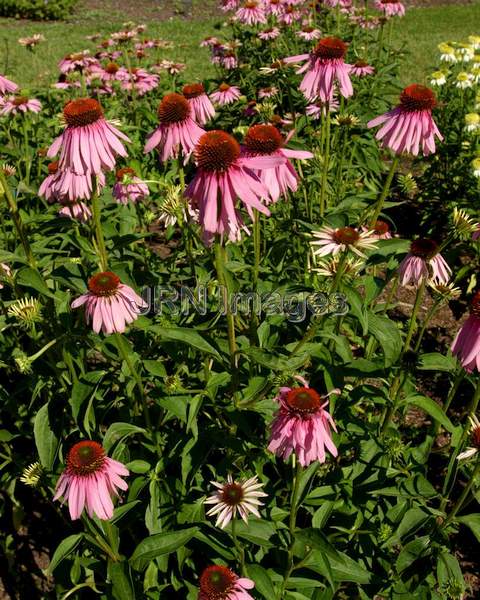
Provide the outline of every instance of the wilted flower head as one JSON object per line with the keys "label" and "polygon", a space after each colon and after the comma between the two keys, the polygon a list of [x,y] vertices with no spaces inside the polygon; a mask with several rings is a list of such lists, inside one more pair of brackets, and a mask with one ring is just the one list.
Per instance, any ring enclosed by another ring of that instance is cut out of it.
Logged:
{"label": "wilted flower head", "polygon": [[246,480],[239,481],[233,480],[232,476],[228,475],[226,483],[210,482],[218,489],[213,495],[206,499],[204,503],[208,505],[215,505],[206,513],[208,516],[217,515],[216,525],[223,529],[227,526],[232,519],[236,518],[237,512],[242,519],[248,524],[248,514],[252,513],[260,519],[260,515],[257,508],[263,504],[259,499],[268,495],[261,491],[263,484],[258,482],[258,478],[256,476]]}

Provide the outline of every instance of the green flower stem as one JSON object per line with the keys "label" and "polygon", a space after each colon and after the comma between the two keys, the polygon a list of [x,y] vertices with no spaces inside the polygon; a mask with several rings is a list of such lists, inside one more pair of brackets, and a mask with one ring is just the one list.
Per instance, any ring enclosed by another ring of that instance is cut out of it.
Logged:
{"label": "green flower stem", "polygon": [[290,577],[294,569],[293,554],[293,549],[295,541],[296,522],[297,514],[299,506],[298,506],[300,483],[302,468],[299,462],[297,461],[294,472],[290,506],[289,528],[290,540],[288,551],[287,567],[283,579],[278,597],[278,600],[282,600],[284,596],[286,587]]}
{"label": "green flower stem", "polygon": [[[191,276],[194,281],[196,281],[195,264],[193,253],[193,240],[189,225],[184,219],[182,214],[182,222],[178,221],[181,229],[186,252],[190,266]],[[185,187],[185,174],[182,162],[181,154],[178,158],[178,169],[181,192],[182,197],[184,197]]]}
{"label": "green flower stem", "polygon": [[[446,476],[442,491],[443,497],[440,507],[440,511],[444,511],[448,503],[450,494],[454,486],[457,472],[457,457],[465,442],[469,434],[470,428],[468,418],[467,419],[459,443],[450,458]],[[476,388],[469,407],[467,414],[476,414],[480,399],[480,379],[477,383]]]}
{"label": "green flower stem", "polygon": [[385,201],[388,195],[393,178],[399,162],[399,157],[395,156],[392,161],[389,172],[386,179],[384,186],[375,206],[374,212],[371,220],[370,221],[370,227],[373,228],[382,210]]}
{"label": "green flower stem", "polygon": [[236,354],[237,350],[234,316],[231,311],[229,292],[224,266],[227,259],[226,250],[218,236],[215,242],[215,265],[219,284],[223,287],[224,295],[224,301],[226,313],[228,338],[229,345],[230,361],[235,382],[236,382],[237,360]]}
{"label": "green flower stem", "polygon": [[402,358],[404,355],[410,348],[411,341],[416,329],[418,313],[422,304],[426,288],[426,278],[424,277],[420,285],[417,290],[415,301],[410,321],[409,327],[401,355]]}
{"label": "green flower stem", "polygon": [[456,502],[451,511],[447,516],[442,526],[444,529],[452,521],[463,506],[474,484],[477,477],[480,473],[480,458],[478,458],[474,469],[462,493]]}
{"label": "green flower stem", "polygon": [[0,170],[0,196],[4,195],[8,205],[10,214],[19,238],[23,247],[28,263],[32,268],[37,269],[36,261],[31,250],[31,249],[18,208],[16,201],[7,182],[6,177],[1,168]]}
{"label": "green flower stem", "polygon": [[[297,354],[305,344],[309,342],[314,337],[324,321],[324,314],[318,318],[313,317],[309,327],[308,328],[303,337],[295,346],[289,356],[290,359]],[[336,292],[340,283],[343,274],[345,262],[349,252],[344,252],[340,258],[335,276],[330,291],[330,295]]]}
{"label": "green flower stem", "polygon": [[236,530],[236,520],[235,516],[232,519],[232,524],[231,529],[233,542],[237,553],[237,559],[240,569],[242,576],[245,576],[245,553],[243,548],[240,542],[239,542]]}
{"label": "green flower stem", "polygon": [[253,221],[253,231],[254,253],[253,285],[253,291],[255,292],[257,288],[260,262],[261,258],[261,226],[260,215],[258,211],[254,210]]}
{"label": "green flower stem", "polygon": [[[384,434],[388,428],[397,408],[398,400],[401,391],[406,380],[406,373],[402,370],[395,376],[395,377],[390,388],[390,399],[391,401],[386,411],[382,422],[381,433]],[[410,344],[416,328],[417,316],[422,303],[426,287],[426,279],[424,278],[418,288],[406,338],[400,355],[400,361],[401,361],[406,352],[410,349]]]}
{"label": "green flower stem", "polygon": [[[459,387],[465,376],[465,372],[463,368],[460,368],[451,386],[445,402],[442,408],[443,412],[446,416],[449,408],[457,392]],[[437,421],[435,421],[432,431],[432,438],[430,446],[430,453],[432,448],[439,431],[440,427],[440,423]]]}
{"label": "green flower stem", "polygon": [[384,27],[384,23],[382,23],[378,34],[377,42],[378,46],[377,51],[377,62],[380,62],[382,56],[383,48]]}
{"label": "green flower stem", "polygon": [[152,429],[152,423],[144,389],[142,379],[130,357],[125,341],[122,334],[116,333],[114,335],[117,342],[117,346],[120,352],[121,357],[126,363],[136,383],[141,402],[143,415],[147,429],[151,435],[156,444],[157,442],[156,432]]}
{"label": "green flower stem", "polygon": [[329,103],[327,102],[324,107],[326,112],[325,119],[324,117],[325,125],[325,149],[323,155],[323,161],[324,159],[323,168],[321,181],[320,198],[320,215],[323,219],[325,211],[325,205],[326,191],[328,171],[330,159],[330,134],[331,124]]}
{"label": "green flower stem", "polygon": [[101,222],[101,211],[98,190],[97,177],[93,176],[92,184],[93,192],[91,200],[92,211],[96,242],[99,254],[101,271],[107,271],[108,267],[108,258]]}
{"label": "green flower stem", "polygon": [[418,352],[423,338],[426,330],[430,322],[434,315],[437,311],[441,304],[443,299],[441,298],[432,304],[431,308],[428,310],[419,332],[414,348],[414,352]]}
{"label": "green flower stem", "polygon": [[347,132],[343,131],[341,133],[342,138],[342,142],[341,147],[340,156],[338,160],[338,165],[336,178],[337,186],[337,195],[339,200],[341,200],[340,196],[343,186],[343,179],[342,174],[343,170],[343,166],[348,137]]}

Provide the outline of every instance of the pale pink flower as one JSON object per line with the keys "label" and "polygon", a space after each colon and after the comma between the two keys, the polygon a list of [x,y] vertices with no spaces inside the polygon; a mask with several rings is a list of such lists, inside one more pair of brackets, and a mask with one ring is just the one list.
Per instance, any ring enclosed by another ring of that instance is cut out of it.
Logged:
{"label": "pale pink flower", "polygon": [[316,39],[320,39],[322,34],[320,30],[308,25],[302,28],[301,30],[296,32],[297,36],[306,41],[311,41]]}
{"label": "pale pink flower", "polygon": [[220,0],[220,6],[222,11],[227,12],[235,10],[238,8],[239,0]]}
{"label": "pale pink flower", "polygon": [[254,600],[247,590],[254,588],[255,584],[252,580],[237,575],[227,567],[217,565],[213,565],[206,568],[200,577],[198,600]]}
{"label": "pale pink flower", "polygon": [[126,68],[122,67],[115,62],[111,61],[103,68],[100,67],[99,73],[102,80],[104,82],[122,81],[128,78],[128,72]]}
{"label": "pale pink flower", "polygon": [[46,38],[41,34],[34,34],[31,36],[23,38],[19,38],[18,41],[19,44],[25,47],[29,50],[33,51],[34,47],[38,45],[40,43],[46,41]]}
{"label": "pale pink flower", "polygon": [[381,141],[381,146],[389,148],[397,154],[406,152],[417,156],[421,150],[424,155],[434,153],[436,149],[435,142],[435,137],[442,141],[443,139],[430,113],[436,104],[435,96],[430,89],[422,85],[412,84],[404,89],[400,96],[400,104],[392,110],[372,120],[368,124],[369,128],[382,125],[375,137]]}
{"label": "pale pink flower", "polygon": [[114,508],[111,496],[118,495],[118,489],[127,490],[128,486],[122,478],[129,475],[128,469],[121,463],[107,456],[102,446],[97,442],[86,440],[77,443],[69,450],[66,461],[66,467],[57,483],[54,498],[56,500],[63,496],[64,501],[68,501],[71,520],[79,519],[85,507],[90,518],[96,515],[99,519],[108,520],[112,517]]}
{"label": "pale pink flower", "polygon": [[335,256],[340,253],[350,251],[363,258],[365,257],[365,252],[376,247],[377,240],[373,238],[371,230],[361,232],[352,227],[334,228],[326,225],[319,230],[312,233],[314,240],[310,243],[313,247],[313,255],[322,257],[329,255]]}
{"label": "pale pink flower", "polygon": [[159,85],[159,79],[158,75],[149,73],[144,69],[138,68],[132,68],[130,72],[127,71],[126,77],[122,80],[121,85],[122,89],[129,91],[135,88],[137,95],[142,96],[154,89]]}
{"label": "pale pink flower", "polygon": [[469,415],[470,427],[470,433],[472,446],[468,447],[462,452],[457,455],[457,460],[462,460],[470,458],[477,454],[480,450],[480,422],[476,415],[472,414],[473,415]]}
{"label": "pale pink flower", "polygon": [[280,34],[280,30],[276,27],[272,27],[259,32],[258,35],[259,39],[261,39],[265,41],[276,39]]}
{"label": "pale pink flower", "polygon": [[78,174],[67,168],[63,169],[58,169],[58,162],[54,163],[50,163],[49,169],[54,169],[53,165],[57,165],[57,171],[53,174],[48,176],[43,182],[39,191],[39,195],[44,196],[50,201],[54,199],[61,201],[67,201],[74,202],[82,199],[87,200],[91,199],[96,182],[96,192],[99,193],[105,185],[105,175],[101,171],[95,175],[89,172],[82,174]]}
{"label": "pale pink flower", "polygon": [[297,10],[291,5],[286,5],[278,17],[278,22],[283,25],[289,26],[295,23],[298,23],[301,18],[301,12]]}
{"label": "pale pink flower", "polygon": [[342,40],[334,37],[327,37],[320,40],[314,50],[309,54],[294,56],[284,59],[287,64],[302,61],[308,62],[296,72],[305,74],[299,88],[308,100],[313,101],[318,98],[323,102],[329,102],[333,99],[334,89],[334,84],[337,83],[339,93],[346,98],[353,94],[353,90],[349,75],[350,66],[343,61],[348,47]]}
{"label": "pale pink flower", "polygon": [[418,286],[425,278],[435,284],[447,284],[451,275],[451,269],[439,252],[438,244],[434,240],[427,238],[420,238],[412,241],[409,252],[400,264],[398,272],[401,286],[411,285]]}
{"label": "pale pink flower", "polygon": [[192,110],[188,101],[183,95],[172,93],[164,96],[158,108],[159,125],[154,132],[149,135],[144,150],[146,154],[158,146],[159,148],[162,163],[170,158],[177,158],[181,149],[186,161],[204,131],[192,118]]}
{"label": "pale pink flower", "polygon": [[268,87],[259,89],[258,91],[258,95],[259,99],[269,98],[274,96],[278,94],[278,88],[274,86],[270,87]]}
{"label": "pale pink flower", "polygon": [[18,89],[18,85],[7,78],[1,75],[0,76],[0,95],[4,95],[9,93],[13,93],[17,91]]}
{"label": "pale pink flower", "polygon": [[118,170],[116,174],[116,182],[113,188],[112,196],[120,203],[127,205],[129,201],[135,203],[144,200],[149,194],[148,186],[137,176],[134,169],[127,167]]}
{"label": "pale pink flower", "polygon": [[191,109],[192,118],[200,125],[204,125],[215,116],[215,110],[209,98],[205,92],[204,86],[200,83],[184,85],[182,92],[185,98],[187,99]]}
{"label": "pale pink flower", "polygon": [[84,223],[92,218],[92,213],[90,209],[87,204],[80,200],[72,201],[63,199],[65,200],[60,200],[61,207],[59,208],[58,213],[61,217],[64,217],[77,220]]}
{"label": "pale pink flower", "polygon": [[264,9],[266,14],[269,15],[274,15],[276,16],[280,15],[283,9],[283,4],[282,0],[264,0]]}
{"label": "pale pink flower", "polygon": [[266,19],[265,12],[262,7],[261,3],[256,0],[247,0],[242,7],[237,10],[235,14],[236,19],[242,23],[252,26],[258,24],[264,24],[267,22]]}
{"label": "pale pink flower", "polygon": [[68,73],[75,70],[82,71],[85,69],[94,65],[98,65],[98,60],[90,55],[90,51],[86,50],[81,52],[70,54],[65,57],[59,62],[58,67],[62,73]]}
{"label": "pale pink flower", "polygon": [[389,18],[395,16],[401,17],[405,15],[405,6],[401,1],[397,0],[375,0],[374,4],[377,9],[383,12],[385,17]]}
{"label": "pale pink flower", "polygon": [[306,110],[306,114],[315,120],[319,119],[326,116],[327,111],[331,113],[337,112],[339,106],[339,102],[337,98],[333,97],[333,99],[329,102],[322,102],[318,100],[311,104],[307,105]]}
{"label": "pale pink flower", "polygon": [[25,96],[11,96],[3,101],[0,107],[0,115],[6,115],[10,114],[14,115],[28,113],[26,112],[40,113],[42,106],[39,100],[35,99],[31,99]]}
{"label": "pale pink flower", "polygon": [[146,308],[148,304],[130,287],[121,283],[120,278],[112,272],[108,271],[97,274],[88,280],[88,291],[72,302],[71,307],[75,309],[85,304],[85,316],[87,324],[91,323],[95,333],[103,332],[107,334],[124,332],[127,325],[136,320],[142,308]]}
{"label": "pale pink flower", "polygon": [[290,190],[294,193],[297,189],[299,177],[290,159],[304,160],[313,158],[313,154],[307,151],[293,150],[284,147],[294,133],[293,129],[285,141],[277,128],[269,124],[259,124],[249,128],[244,141],[245,150],[244,155],[249,156],[262,156],[281,157],[285,158],[285,162],[273,168],[258,171],[254,170],[268,191],[268,196],[265,200],[275,202]]}
{"label": "pale pink flower", "polygon": [[57,177],[58,169],[58,161],[55,161],[48,164],[48,176],[44,179],[39,188],[38,193],[39,197],[44,197],[47,201],[52,202],[58,199],[58,195],[55,191],[55,182]]}
{"label": "pale pink flower", "polygon": [[198,168],[192,181],[186,190],[186,194],[200,210],[199,218],[204,232],[204,240],[208,243],[215,234],[225,235],[232,241],[238,241],[243,224],[239,211],[235,207],[238,196],[252,218],[254,209],[269,216],[270,212],[260,201],[268,196],[268,191],[253,171],[274,167],[285,162],[284,157],[253,157],[241,156],[239,144],[233,137],[223,131],[215,130],[204,133],[195,147],[195,159]]}
{"label": "pale pink flower", "polygon": [[384,240],[393,238],[390,231],[390,227],[388,223],[382,220],[377,220],[371,230],[365,227],[361,229],[365,232],[370,231],[372,239]]}
{"label": "pale pink flower", "polygon": [[350,74],[358,77],[362,77],[374,74],[375,70],[373,66],[369,65],[366,61],[361,60],[357,60],[352,66],[351,64]]}
{"label": "pale pink flower", "polygon": [[63,114],[67,125],[63,133],[55,139],[48,151],[47,156],[51,158],[60,153],[59,166],[61,170],[70,169],[76,174],[100,173],[101,170],[110,170],[114,168],[116,155],[125,157],[127,152],[120,140],[130,142],[129,138],[116,128],[104,118],[102,107],[97,100],[88,97],[68,102],[64,107]]}
{"label": "pale pink flower", "polygon": [[227,105],[234,102],[240,98],[241,94],[240,89],[236,86],[231,86],[226,83],[222,83],[216,92],[210,94],[210,99],[217,104],[221,106]]}
{"label": "pale pink flower", "polygon": [[68,75],[62,73],[59,76],[58,81],[51,86],[57,89],[66,90],[73,88],[81,88],[81,81],[71,79]]}
{"label": "pale pink flower", "polygon": [[221,43],[219,39],[213,36],[209,36],[209,37],[203,39],[201,43],[200,42],[200,47],[205,47],[209,48],[214,46],[221,45]]}
{"label": "pale pink flower", "polygon": [[239,514],[243,521],[248,524],[248,514],[252,513],[260,519],[260,515],[257,508],[264,503],[258,499],[268,495],[261,491],[263,484],[258,482],[258,478],[256,476],[244,481],[239,481],[233,480],[232,476],[228,475],[226,483],[222,483],[211,481],[211,484],[217,488],[214,494],[206,499],[203,503],[214,506],[205,513],[209,516],[217,515],[216,525],[223,529]]}
{"label": "pale pink flower", "polygon": [[238,67],[238,60],[236,56],[234,51],[229,50],[224,53],[220,58],[220,65],[227,70],[232,70]]}
{"label": "pale pink flower", "polygon": [[326,449],[335,457],[339,454],[332,439],[331,428],[336,432],[336,427],[332,417],[325,409],[330,394],[339,394],[341,390],[335,389],[325,396],[321,396],[313,389],[307,386],[294,388],[284,387],[280,388],[279,394],[275,399],[279,404],[279,409],[272,423],[271,434],[268,448],[271,452],[285,460],[294,452],[300,465],[305,467],[316,460],[322,463],[326,461]]}
{"label": "pale pink flower", "polygon": [[[3,263],[0,263],[0,278],[10,278],[12,274],[11,268],[7,264]],[[4,288],[3,282],[2,284],[0,280],[0,290]]]}
{"label": "pale pink flower", "polygon": [[480,371],[480,292],[477,292],[474,296],[470,303],[470,315],[462,326],[455,338],[451,349],[453,354],[458,357],[462,366],[466,371],[471,372],[474,370]]}

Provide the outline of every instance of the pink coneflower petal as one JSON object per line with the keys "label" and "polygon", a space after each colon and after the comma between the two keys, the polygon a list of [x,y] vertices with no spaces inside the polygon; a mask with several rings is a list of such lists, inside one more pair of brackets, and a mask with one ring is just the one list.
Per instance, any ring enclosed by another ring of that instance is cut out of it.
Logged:
{"label": "pink coneflower petal", "polygon": [[[119,476],[118,469],[119,463],[107,457],[101,445],[92,441],[83,441],[76,444],[70,449],[66,461],[66,468],[58,480],[53,501],[62,497],[69,503],[69,512],[72,520],[79,519],[85,508],[91,518],[94,514],[103,521],[112,518],[114,508],[111,495],[118,495],[117,488],[125,490],[129,487]],[[121,475],[125,476],[129,474],[128,470],[122,465]]]}

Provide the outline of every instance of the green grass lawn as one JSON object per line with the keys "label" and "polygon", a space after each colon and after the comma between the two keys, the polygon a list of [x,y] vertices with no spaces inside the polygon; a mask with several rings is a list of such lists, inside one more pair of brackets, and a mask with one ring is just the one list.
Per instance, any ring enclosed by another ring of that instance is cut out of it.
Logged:
{"label": "green grass lawn", "polygon": [[[57,78],[57,61],[67,53],[87,48],[94,49],[94,44],[86,40],[85,36],[97,32],[107,35],[120,28],[123,20],[120,15],[96,11],[82,15],[82,20],[77,22],[75,18],[66,22],[37,22],[0,19],[0,72],[7,73],[25,88],[52,83]],[[437,46],[440,41],[465,39],[470,34],[480,34],[480,0],[472,4],[409,9],[405,18],[396,21],[392,39],[397,45],[404,44],[409,53],[402,69],[402,79],[405,83],[415,81],[422,83],[428,81],[428,76],[438,59]],[[178,17],[164,21],[149,21],[147,35],[173,41],[175,45],[174,49],[163,51],[162,57],[187,63],[187,78],[204,78],[212,73],[207,50],[199,47],[199,43],[205,36],[215,34],[214,24],[221,24],[224,17],[221,13],[217,18],[210,17],[189,20]],[[48,40],[39,47],[37,58],[18,44],[17,39],[34,33],[42,33]],[[197,6],[197,14],[202,14],[201,6]],[[38,69],[34,61],[38,59]]]}
{"label": "green grass lawn", "polygon": [[402,68],[401,76],[404,83],[410,83],[414,81],[418,83],[427,83],[429,74],[438,63],[439,54],[437,50],[438,43],[451,40],[460,41],[465,39],[470,35],[480,35],[480,1],[476,0],[474,3],[466,5],[456,5],[422,8],[413,8],[408,10],[405,17],[396,23],[393,38],[394,44],[404,44],[409,54]]}

